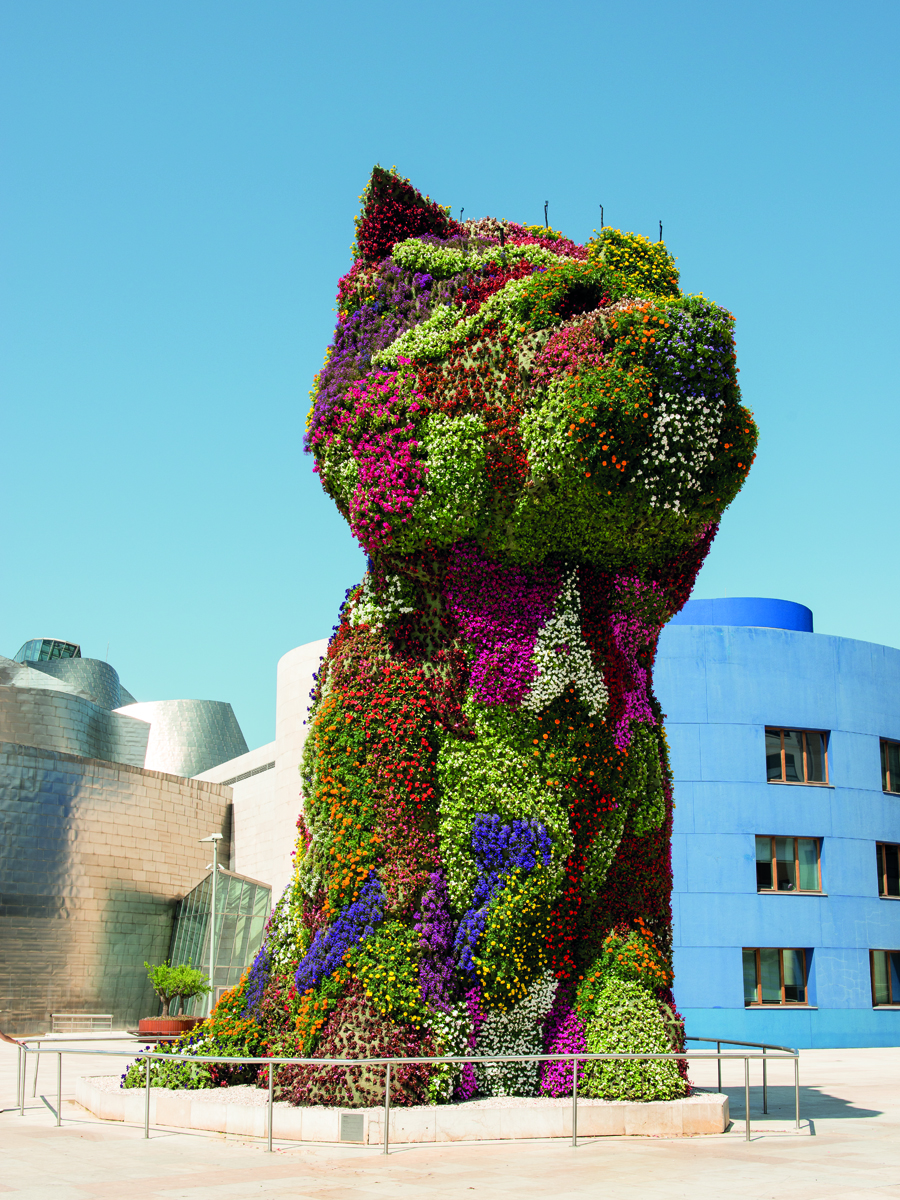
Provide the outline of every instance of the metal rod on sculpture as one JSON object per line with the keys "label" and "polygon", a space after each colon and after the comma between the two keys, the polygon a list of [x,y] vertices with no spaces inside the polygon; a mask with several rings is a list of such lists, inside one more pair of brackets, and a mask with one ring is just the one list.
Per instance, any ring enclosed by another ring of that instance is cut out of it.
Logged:
{"label": "metal rod on sculpture", "polygon": [[604,227],[604,208],[603,204],[599,204],[601,216],[600,225],[601,231]]}
{"label": "metal rod on sculpture", "polygon": [[273,1125],[273,1094],[274,1072],[273,1064],[270,1061],[268,1069],[268,1096],[267,1109],[268,1113],[267,1120],[267,1152],[272,1153]]}
{"label": "metal rod on sculpture", "polygon": [[659,242],[662,242],[663,238],[663,225],[660,219],[659,226]]}
{"label": "metal rod on sculpture", "polygon": [[61,1126],[61,1112],[62,1090],[62,1053],[58,1051],[57,1082],[57,1116],[56,1123],[57,1127]]}
{"label": "metal rod on sculpture", "polygon": [[549,202],[545,201],[544,207],[545,219],[545,227],[549,229],[548,214],[548,206]]}
{"label": "metal rod on sculpture", "polygon": [[745,1140],[750,1142],[750,1074],[749,1065],[750,1059],[748,1055],[744,1060],[745,1062]]}
{"label": "metal rod on sculpture", "polygon": [[385,1089],[384,1112],[384,1126],[383,1155],[389,1154],[389,1133],[390,1099],[391,1064],[389,1060],[386,1064]]}

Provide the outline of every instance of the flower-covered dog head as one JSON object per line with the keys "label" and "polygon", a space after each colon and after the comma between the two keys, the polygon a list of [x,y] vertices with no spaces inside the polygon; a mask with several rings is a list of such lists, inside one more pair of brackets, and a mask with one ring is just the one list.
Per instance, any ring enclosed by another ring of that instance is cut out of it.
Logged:
{"label": "flower-covered dog head", "polygon": [[675,264],[662,243],[606,228],[582,247],[549,229],[486,218],[461,224],[395,174],[374,169],[357,223],[356,260],[338,287],[339,324],[315,389],[307,439],[323,482],[369,556],[399,564],[410,555],[431,554],[469,538],[493,561],[536,564],[554,555],[612,572],[624,567],[652,573],[706,538],[742,484],[755,454],[756,426],[739,399],[731,315],[705,299],[680,294]]}

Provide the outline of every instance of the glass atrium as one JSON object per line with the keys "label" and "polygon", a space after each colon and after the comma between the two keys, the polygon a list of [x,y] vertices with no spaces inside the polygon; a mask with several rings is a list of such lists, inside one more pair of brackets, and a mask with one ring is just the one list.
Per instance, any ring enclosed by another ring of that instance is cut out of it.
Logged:
{"label": "glass atrium", "polygon": [[16,653],[14,661],[19,663],[34,662],[41,662],[64,658],[81,658],[81,650],[79,645],[58,639],[43,638],[28,640]]}
{"label": "glass atrium", "polygon": [[[261,944],[265,925],[271,909],[271,888],[267,885],[220,868],[216,896],[216,954],[213,1001],[217,1000],[221,992],[234,986],[251,964]],[[209,974],[209,937],[212,872],[180,902],[176,916],[170,958],[172,966],[189,964]],[[205,1013],[206,997],[200,997],[186,1004],[186,1013],[194,1009],[194,1015]]]}

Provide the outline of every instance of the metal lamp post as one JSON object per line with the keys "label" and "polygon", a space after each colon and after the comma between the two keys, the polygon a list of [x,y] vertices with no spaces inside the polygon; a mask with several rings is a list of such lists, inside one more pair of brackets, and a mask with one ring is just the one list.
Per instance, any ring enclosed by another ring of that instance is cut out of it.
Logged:
{"label": "metal lamp post", "polygon": [[210,1015],[215,1004],[215,992],[214,975],[216,959],[216,910],[218,863],[218,843],[223,836],[220,832],[199,840],[203,843],[213,843],[213,851],[210,918],[209,974],[210,980],[210,990],[208,998],[208,1015]]}

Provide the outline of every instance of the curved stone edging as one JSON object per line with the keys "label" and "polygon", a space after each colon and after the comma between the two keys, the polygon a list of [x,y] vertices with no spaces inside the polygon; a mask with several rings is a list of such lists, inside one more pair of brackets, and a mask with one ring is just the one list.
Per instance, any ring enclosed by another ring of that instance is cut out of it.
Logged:
{"label": "curved stone edging", "polygon": [[[501,1106],[493,1102],[468,1101],[460,1104],[391,1109],[390,1141],[401,1143],[418,1143],[571,1137],[571,1102],[547,1100],[546,1104]],[[682,1100],[649,1102],[578,1100],[578,1137],[611,1136],[680,1136],[723,1133],[729,1125],[728,1096],[717,1093],[703,1093]],[[221,1094],[228,1089],[202,1090],[151,1088],[150,1125],[210,1131],[265,1139],[267,1107],[231,1103]],[[344,1141],[378,1146],[383,1140],[383,1108],[351,1109],[300,1107],[279,1103],[273,1108],[273,1135],[276,1140],[334,1143]],[[143,1089],[104,1091],[89,1077],[81,1077],[76,1084],[76,1101],[99,1118],[143,1125],[145,1097]],[[351,1123],[341,1119],[351,1114],[363,1119]]]}

